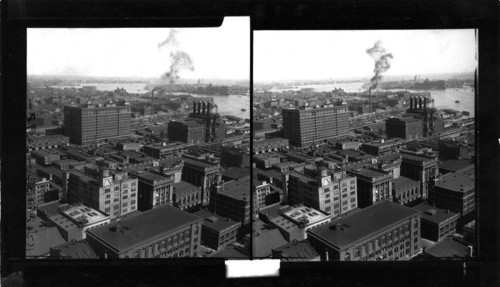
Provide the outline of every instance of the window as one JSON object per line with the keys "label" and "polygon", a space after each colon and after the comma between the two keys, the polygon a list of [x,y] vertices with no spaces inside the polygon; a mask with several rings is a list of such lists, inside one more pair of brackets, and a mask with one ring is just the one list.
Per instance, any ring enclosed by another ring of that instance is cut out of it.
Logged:
{"label": "window", "polygon": [[136,200],[130,200],[132,201],[129,203],[134,204],[136,203]]}
{"label": "window", "polygon": [[105,209],[105,213],[109,213],[111,210],[109,207]]}
{"label": "window", "polygon": [[124,202],[122,205],[122,207],[124,207],[128,206],[128,202]]}
{"label": "window", "polygon": [[122,197],[123,200],[128,199],[128,196],[126,195]]}
{"label": "window", "polygon": [[110,200],[106,200],[105,203],[106,204],[110,204],[111,201]]}
{"label": "window", "polygon": [[127,213],[128,212],[127,208],[124,208],[122,212],[123,213]]}
{"label": "window", "polygon": [[325,204],[327,204],[331,202],[329,199],[327,200],[325,200]]}
{"label": "window", "polygon": [[329,206],[325,208],[325,212],[330,212],[331,211],[331,207]]}
{"label": "window", "polygon": [[119,205],[115,205],[113,208],[115,210],[117,210],[121,207]]}
{"label": "window", "polygon": [[119,202],[119,198],[116,198],[112,201],[115,202]]}
{"label": "window", "polygon": [[132,193],[131,196],[132,197],[136,197],[136,193]]}
{"label": "window", "polygon": [[356,198],[351,198],[350,203],[351,201],[351,203],[356,201]]}

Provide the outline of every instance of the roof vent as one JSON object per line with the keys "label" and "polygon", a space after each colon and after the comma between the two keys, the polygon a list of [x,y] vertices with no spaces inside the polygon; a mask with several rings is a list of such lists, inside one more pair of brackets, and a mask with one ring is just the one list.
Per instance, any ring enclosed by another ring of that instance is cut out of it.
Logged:
{"label": "roof vent", "polygon": [[434,216],[437,212],[437,210],[433,209],[429,209],[425,211],[425,214],[432,216]]}

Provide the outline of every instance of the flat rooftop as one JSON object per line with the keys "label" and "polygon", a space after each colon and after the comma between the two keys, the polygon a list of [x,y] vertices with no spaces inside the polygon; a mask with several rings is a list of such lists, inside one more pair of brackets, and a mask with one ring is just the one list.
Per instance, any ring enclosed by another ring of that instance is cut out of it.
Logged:
{"label": "flat rooftop", "polygon": [[433,257],[440,258],[462,258],[466,257],[469,253],[469,249],[467,244],[459,241],[451,237],[447,237],[442,241],[437,243],[431,247],[426,250],[425,253]]}
{"label": "flat rooftop", "polygon": [[312,224],[316,222],[321,221],[325,219],[330,218],[330,215],[321,211],[317,210],[313,208],[304,206],[303,204],[298,204],[300,205],[291,206],[287,208],[282,212],[282,216],[288,219],[297,224],[303,222],[306,224]]}
{"label": "flat rooftop", "polygon": [[139,171],[133,172],[133,176],[138,178],[139,179],[143,179],[149,181],[159,181],[166,180],[167,178],[167,177],[154,173],[147,171],[143,170],[145,171]]}
{"label": "flat rooftop", "polygon": [[413,180],[409,178],[403,176],[399,176],[401,177],[391,179],[392,183],[399,189],[400,188],[404,188],[412,185],[418,183],[418,181]]}
{"label": "flat rooftop", "polygon": [[100,227],[88,230],[86,231],[90,236],[94,236],[114,247],[120,252],[125,252],[135,247],[170,233],[186,226],[202,221],[203,219],[197,216],[168,205],[166,205],[142,213],[135,216]]}
{"label": "flat rooftop", "polygon": [[436,182],[436,187],[437,187],[458,192],[465,192],[475,188],[475,180],[473,177],[458,173],[449,173],[442,176],[441,179]]}
{"label": "flat rooftop", "polygon": [[200,211],[193,213],[195,215],[199,217],[204,219],[203,224],[205,227],[216,231],[219,232],[223,231],[223,230],[231,228],[242,224],[229,218],[225,218],[217,215],[207,210],[200,210]]}
{"label": "flat rooftop", "polygon": [[386,177],[390,176],[390,175],[383,172],[377,171],[370,169],[363,168],[360,170],[358,169],[354,170],[350,170],[350,172],[357,176],[360,176],[370,178],[375,178]]}
{"label": "flat rooftop", "polygon": [[422,219],[423,220],[428,221],[433,223],[438,224],[454,217],[458,218],[458,214],[447,210],[442,209],[432,206],[425,202],[422,203],[417,205],[412,208],[422,211],[421,215]]}
{"label": "flat rooftop", "polygon": [[450,172],[455,172],[468,169],[470,168],[474,169],[474,163],[469,160],[448,160],[443,163],[439,165],[438,164],[439,169],[444,170]]}
{"label": "flat rooftop", "polygon": [[82,241],[70,242],[54,247],[54,249],[58,249],[61,253],[62,256],[67,257],[65,256],[75,259],[97,259],[99,258],[91,248],[85,240],[80,240]]}
{"label": "flat rooftop", "polygon": [[277,257],[290,260],[305,260],[310,259],[319,258],[319,255],[312,247],[307,241],[302,241],[298,242],[291,242],[283,246],[274,249],[274,251],[277,251],[281,254]]}
{"label": "flat rooftop", "polygon": [[233,179],[236,179],[245,177],[250,176],[250,168],[244,168],[232,167],[222,172],[222,176],[225,177]]}
{"label": "flat rooftop", "polygon": [[239,200],[244,200],[246,197],[245,201],[250,201],[251,191],[250,184],[247,182],[240,181],[234,180],[236,181],[231,181],[223,183],[223,190],[219,192],[219,193],[232,198]]}
{"label": "flat rooftop", "polygon": [[[379,233],[409,218],[420,215],[420,211],[410,208],[386,200],[379,203],[360,210],[360,211],[337,220],[333,220],[331,223],[308,230],[309,234],[327,241],[341,250],[363,240]],[[341,228],[335,228],[336,223],[343,227]]]}
{"label": "flat rooftop", "polygon": [[94,223],[109,219],[109,215],[105,214],[100,211],[84,205],[82,204],[75,204],[73,205],[63,205],[59,206],[61,214],[62,214],[71,219],[74,223],[85,226],[86,225],[90,225]]}

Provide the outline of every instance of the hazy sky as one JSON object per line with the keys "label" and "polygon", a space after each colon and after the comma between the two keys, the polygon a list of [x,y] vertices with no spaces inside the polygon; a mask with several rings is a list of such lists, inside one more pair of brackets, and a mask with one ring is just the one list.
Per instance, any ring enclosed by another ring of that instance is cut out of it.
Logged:
{"label": "hazy sky", "polygon": [[[159,49],[157,45],[168,37],[170,29],[166,28],[153,28],[71,29],[52,29],[34,28],[28,30],[27,43],[28,75],[72,75],[118,77],[159,77],[170,68],[170,49],[166,48]],[[196,79],[200,78],[215,79],[249,79],[250,61],[250,23],[248,17],[226,17],[221,28],[185,28],[179,29],[177,35],[178,45],[177,49],[187,52],[193,60],[195,71],[180,71],[181,78]]]}
{"label": "hazy sky", "polygon": [[369,78],[373,75],[374,61],[365,51],[370,48],[379,40],[383,41],[383,45],[393,56],[391,67],[384,75],[390,76],[422,74],[422,78],[426,74],[465,72],[473,72],[476,66],[476,46],[474,30],[395,30],[351,31],[254,31],[254,81],[301,79],[329,79],[357,77],[364,77]]}

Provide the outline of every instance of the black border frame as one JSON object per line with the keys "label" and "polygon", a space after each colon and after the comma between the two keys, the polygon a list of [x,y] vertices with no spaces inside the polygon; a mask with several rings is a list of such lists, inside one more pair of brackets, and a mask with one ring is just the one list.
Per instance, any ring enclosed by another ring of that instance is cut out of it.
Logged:
{"label": "black border frame", "polygon": [[[376,2],[357,0],[269,1],[217,0],[213,1],[191,0],[186,1],[134,0],[78,0],[74,1],[52,0],[1,1],[2,73],[0,111],[2,171],[2,277],[17,271],[23,271],[26,282],[34,286],[113,285],[152,286],[169,284],[178,285],[276,285],[312,285],[337,283],[343,285],[363,286],[386,283],[412,285],[474,285],[495,286],[498,282],[499,253],[498,242],[498,209],[500,198],[497,194],[500,138],[497,91],[500,80],[498,61],[500,21],[500,6],[497,0],[480,0],[438,1],[382,0]],[[146,260],[139,262],[131,260],[110,261],[79,261],[23,260],[25,252],[25,210],[17,208],[25,205],[25,138],[26,104],[24,92],[26,87],[26,27],[119,27],[200,26],[221,16],[250,16],[252,30],[295,29],[432,29],[477,28],[479,37],[478,87],[476,101],[476,140],[478,160],[476,188],[482,191],[476,198],[480,207],[477,228],[479,232],[479,260],[466,261],[386,262],[358,262],[282,263],[279,278],[226,280],[223,260],[193,260],[159,261]]]}

